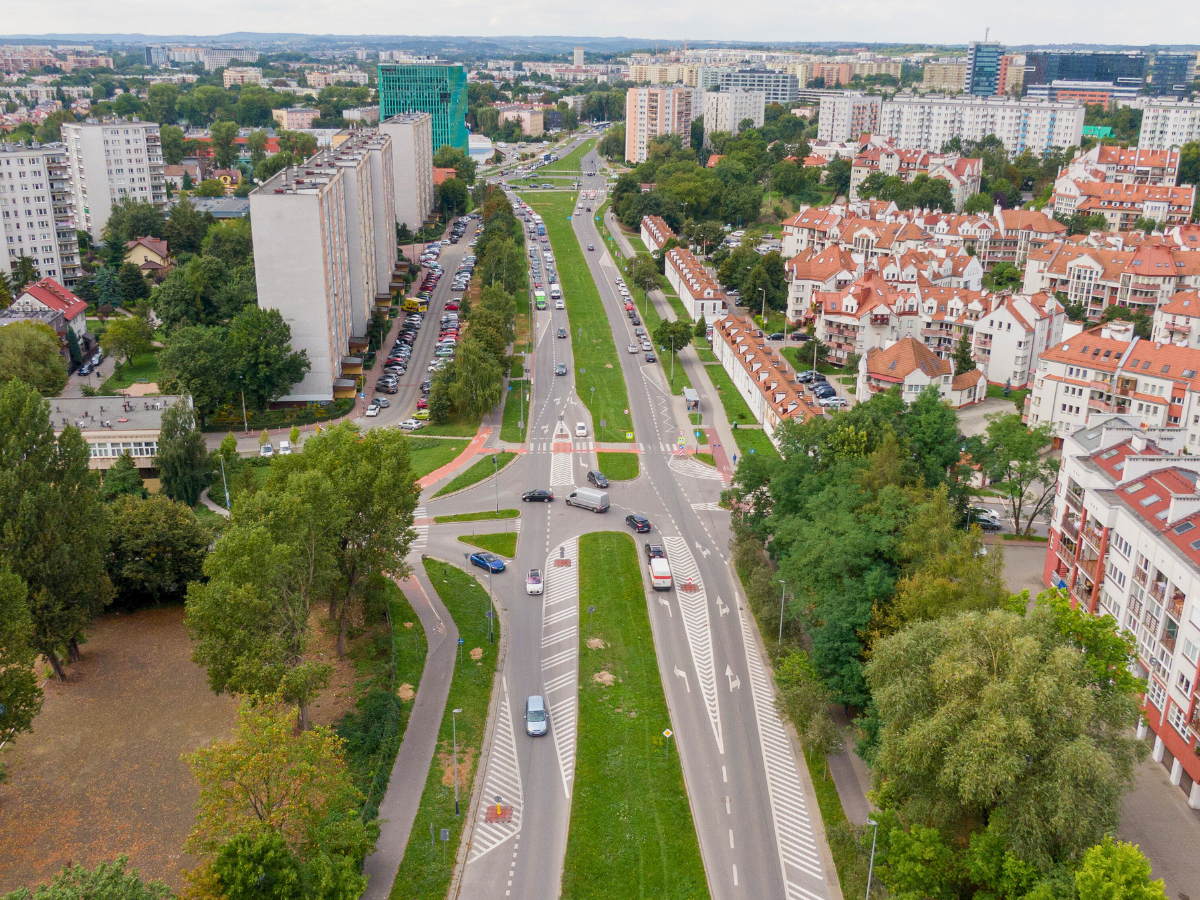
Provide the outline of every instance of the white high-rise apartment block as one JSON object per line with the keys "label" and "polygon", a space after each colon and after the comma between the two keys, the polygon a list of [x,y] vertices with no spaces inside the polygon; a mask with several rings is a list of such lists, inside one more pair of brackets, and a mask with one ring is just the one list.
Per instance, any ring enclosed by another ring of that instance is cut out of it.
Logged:
{"label": "white high-rise apartment block", "polygon": [[432,116],[428,113],[414,112],[397,115],[381,122],[378,130],[392,138],[395,221],[407,225],[411,231],[419,229],[434,207],[434,190],[432,156]]}
{"label": "white high-rise apartment block", "polygon": [[1157,101],[1144,106],[1138,145],[1140,149],[1165,150],[1200,140],[1200,102],[1178,101]]}
{"label": "white high-rise apartment block", "polygon": [[94,241],[100,241],[113,206],[126,199],[144,200],[165,208],[167,200],[159,125],[135,120],[113,119],[101,121],[91,120],[81,123],[63,123],[62,132],[67,153],[77,226],[90,233]]}
{"label": "white high-rise apartment block", "polygon": [[33,259],[40,277],[48,277],[68,287],[72,287],[81,275],[73,196],[70,188],[66,150],[62,144],[39,145],[0,143],[0,218],[3,222],[4,248],[0,250],[0,272],[10,275],[17,259],[24,255]]}
{"label": "white high-rise apartment block", "polygon": [[585,63],[585,49],[581,46],[575,46],[573,49],[573,63],[575,67],[582,67]]}
{"label": "white high-rise apartment block", "polygon": [[755,128],[763,126],[765,111],[765,93],[757,91],[748,91],[735,89],[727,92],[704,92],[704,125],[706,142],[709,135],[719,131],[737,134],[742,120],[751,119]]}
{"label": "white high-rise apartment block", "polygon": [[950,139],[975,140],[995,134],[1014,157],[1027,149],[1039,157],[1053,147],[1064,148],[1080,145],[1085,112],[1080,103],[981,97],[928,98],[899,96],[882,103],[878,135],[895,140],[897,148],[939,151]]}
{"label": "white high-rise apartment block", "polygon": [[882,97],[866,95],[858,92],[844,92],[837,95],[821,96],[818,119],[818,140],[838,143],[858,140],[862,134],[873,134],[878,130],[882,103]]}
{"label": "white high-rise apartment block", "polygon": [[676,134],[680,136],[684,147],[690,146],[691,123],[693,119],[693,98],[696,91],[686,86],[655,86],[631,88],[627,93],[626,106],[626,138],[625,159],[637,164],[646,160],[650,143],[655,136]]}
{"label": "white high-rise apartment block", "polygon": [[354,338],[364,341],[376,299],[390,298],[389,281],[396,257],[392,143],[388,134],[362,130],[335,149],[324,149],[298,167],[287,167],[250,194],[250,203],[259,307],[279,310],[291,330],[293,349],[305,350],[312,369],[284,400],[294,401],[325,401],[353,394],[362,361],[350,352]]}

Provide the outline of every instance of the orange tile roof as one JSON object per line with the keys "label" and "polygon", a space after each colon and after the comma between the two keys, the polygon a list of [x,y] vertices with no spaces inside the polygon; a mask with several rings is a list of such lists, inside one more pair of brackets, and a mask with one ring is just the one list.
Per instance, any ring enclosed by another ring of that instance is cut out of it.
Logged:
{"label": "orange tile roof", "polygon": [[951,374],[952,368],[950,361],[941,359],[920,341],[910,336],[900,340],[885,349],[872,348],[867,351],[867,375],[882,381],[901,383],[910,374],[918,370],[933,378]]}

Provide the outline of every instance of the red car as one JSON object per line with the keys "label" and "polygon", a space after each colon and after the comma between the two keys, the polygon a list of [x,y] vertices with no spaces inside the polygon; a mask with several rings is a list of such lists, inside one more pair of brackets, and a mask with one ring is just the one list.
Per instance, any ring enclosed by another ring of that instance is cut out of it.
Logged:
{"label": "red car", "polygon": [[427,409],[428,405],[427,399],[423,398],[418,399],[416,406],[418,410]]}
{"label": "red car", "polygon": [[629,312],[634,311],[635,308],[632,302],[625,302],[625,311]]}
{"label": "red car", "polygon": [[445,307],[446,311],[450,311],[451,312],[459,310],[460,304],[455,300],[447,303]]}

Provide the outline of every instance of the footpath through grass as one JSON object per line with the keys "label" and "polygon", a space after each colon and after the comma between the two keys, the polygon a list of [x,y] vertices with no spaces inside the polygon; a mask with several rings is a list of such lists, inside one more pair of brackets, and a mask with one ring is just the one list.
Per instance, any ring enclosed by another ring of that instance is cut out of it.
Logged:
{"label": "footpath through grass", "polygon": [[480,549],[492,552],[509,559],[514,558],[518,534],[514,530],[506,533],[475,534],[467,536],[459,536],[458,541]]}
{"label": "footpath through grass", "polygon": [[529,382],[523,379],[510,381],[505,401],[500,437],[504,442],[523,443],[526,439],[529,424],[528,413]]}
{"label": "footpath through grass", "polygon": [[497,454],[498,460],[493,462],[493,454],[483,455],[467,469],[434,494],[435,498],[469,487],[490,477],[515,459],[517,454],[512,452],[502,451]]}
{"label": "footpath through grass", "polygon": [[597,452],[597,461],[599,469],[609,480],[632,480],[638,477],[640,469],[639,455],[635,453],[621,452]]}
{"label": "footpath through grass", "polygon": [[[578,741],[575,786],[562,879],[562,897],[571,900],[623,900],[652,897],[656,900],[701,900],[710,896],[674,741],[668,749],[662,732],[671,725],[656,660],[637,548],[628,534],[596,531],[580,538],[580,622],[590,604],[597,607],[590,625],[583,624],[581,638]],[[603,642],[590,647],[590,638]]]}
{"label": "footpath through grass", "polygon": [[[472,792],[496,668],[496,651],[500,638],[500,620],[494,619],[496,644],[489,643],[485,612],[489,605],[488,594],[472,576],[455,567],[430,558],[423,561],[428,576],[464,640],[462,662],[456,662],[434,756],[404,855],[390,894],[391,900],[442,900],[446,896]],[[455,818],[454,765],[452,734],[452,711],[462,709],[457,716],[458,778],[461,815]],[[444,827],[450,830],[444,858],[440,839],[432,846],[429,838],[431,825],[436,832]]]}
{"label": "footpath through grass", "polygon": [[576,392],[592,415],[595,439],[599,441],[627,441],[626,433],[633,431],[632,419],[625,411],[629,407],[628,394],[609,320],[597,287],[588,268],[586,259],[567,217],[573,213],[575,193],[527,197],[531,206],[543,216],[555,257],[568,313],[576,379]]}

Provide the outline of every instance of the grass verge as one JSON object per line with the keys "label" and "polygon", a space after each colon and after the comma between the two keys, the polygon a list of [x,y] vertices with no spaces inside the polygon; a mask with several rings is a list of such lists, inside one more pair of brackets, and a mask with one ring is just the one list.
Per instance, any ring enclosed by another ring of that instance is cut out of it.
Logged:
{"label": "grass verge", "polygon": [[518,518],[520,514],[518,510],[509,508],[510,509],[501,509],[498,513],[494,510],[438,516],[434,519],[435,524],[439,524],[474,521],[482,521],[512,519]]}
{"label": "grass verge", "polygon": [[740,428],[733,431],[735,441],[743,458],[751,453],[758,455],[766,455],[775,459],[779,459],[779,453],[763,430],[756,428]]}
{"label": "grass verge", "polygon": [[433,497],[440,496],[460,490],[482,481],[502,469],[516,458],[517,454],[506,451],[502,451],[496,455],[499,459],[494,463],[492,454],[484,455],[467,469],[438,491]]}
{"label": "grass verge", "polygon": [[[675,746],[667,747],[662,732],[671,725],[655,654],[638,554],[633,539],[619,532],[595,532],[580,537],[580,611],[595,605],[594,621],[581,636],[578,743],[575,786],[563,871],[562,896],[595,900],[625,900],[632,897],[652,897],[664,900],[699,900],[710,896]],[[605,642],[601,649],[590,649],[587,639],[595,637]]]}
{"label": "grass verge", "polygon": [[529,197],[528,201],[544,218],[567,302],[576,378],[576,392],[590,411],[596,432],[596,441],[626,441],[625,433],[634,431],[630,416],[624,412],[629,406],[628,395],[610,323],[597,287],[587,266],[582,249],[567,218],[573,211],[574,193],[553,196]]}
{"label": "grass verge", "polygon": [[116,366],[113,374],[102,383],[99,390],[102,395],[110,395],[118,391],[126,389],[135,383],[141,381],[156,383],[160,375],[157,350],[134,357],[131,361],[122,363]]}
{"label": "grass verge", "polygon": [[713,366],[708,368],[707,373],[717,392],[730,424],[736,422],[741,425],[757,423],[748,405],[732,381],[729,375],[722,367]]}
{"label": "grass verge", "polygon": [[528,394],[529,382],[524,380],[514,380],[509,382],[509,389],[506,394],[500,437],[504,442],[523,443],[526,439],[528,424]]}
{"label": "grass verge", "polygon": [[1025,398],[1030,393],[1030,389],[1011,389],[1010,393],[1008,397],[1004,397],[1004,387],[1001,385],[995,385],[989,384],[987,388],[987,399],[993,399],[1008,400],[1014,403],[1017,411],[1022,411]]}
{"label": "grass verge", "polygon": [[699,346],[694,343],[694,349],[701,362],[707,364],[720,362],[715,354],[706,346]]}
{"label": "grass verge", "polygon": [[192,509],[198,521],[203,525],[213,531],[215,536],[223,531],[227,521],[225,517],[217,513],[202,503],[197,503]]}
{"label": "grass verge", "polygon": [[715,460],[713,454],[709,453],[696,453],[693,458],[715,468]]}
{"label": "grass verge", "polygon": [[[456,662],[434,756],[403,859],[390,894],[391,900],[442,900],[446,896],[470,798],[485,727],[496,666],[496,648],[499,643],[499,619],[495,621],[496,644],[489,643],[486,619],[482,614],[489,604],[487,593],[473,577],[459,569],[433,559],[424,560],[425,571],[457,627],[466,652],[461,663]],[[451,710],[463,709],[457,716],[458,784],[463,816],[454,816],[455,790]],[[450,830],[444,861],[442,847],[430,846],[430,828]],[[478,660],[471,658],[477,649],[481,653]]]}
{"label": "grass verge", "polygon": [[411,466],[414,478],[421,478],[455,459],[467,446],[467,441],[458,441],[427,439],[419,437],[408,438]]}
{"label": "grass verge", "polygon": [[433,436],[473,438],[479,430],[480,420],[457,419],[441,425],[432,425],[428,424],[421,430],[423,434]]}
{"label": "grass verge", "polygon": [[638,477],[640,470],[639,454],[623,452],[597,452],[597,461],[599,469],[610,480],[632,480]]}
{"label": "grass verge", "polygon": [[1031,542],[1048,543],[1048,537],[1035,535],[1021,536],[1005,533],[1000,536],[1007,541],[1024,541]]}
{"label": "grass verge", "polygon": [[514,558],[517,540],[517,532],[476,534],[468,536],[459,536],[458,541],[480,549],[492,552],[509,559]]}

